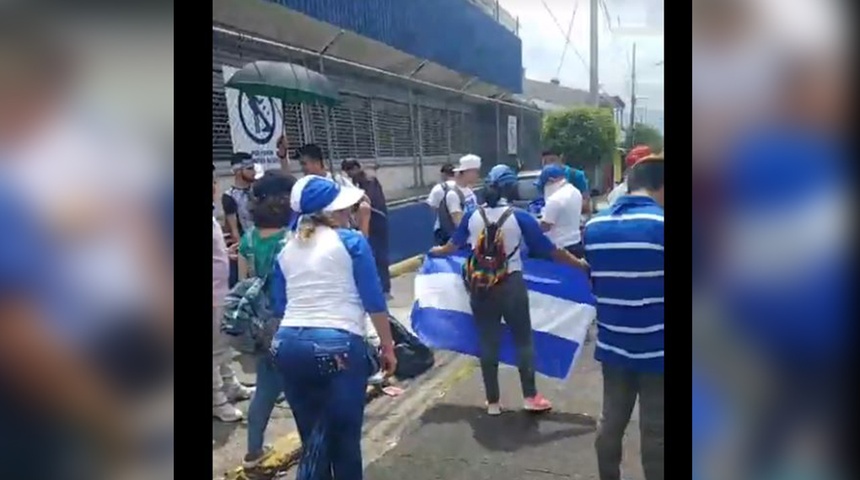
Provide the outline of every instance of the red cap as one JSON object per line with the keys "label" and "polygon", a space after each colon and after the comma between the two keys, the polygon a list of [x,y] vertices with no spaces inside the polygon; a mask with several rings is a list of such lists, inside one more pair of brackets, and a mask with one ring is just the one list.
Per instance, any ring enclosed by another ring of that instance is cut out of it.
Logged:
{"label": "red cap", "polygon": [[628,168],[632,167],[635,164],[642,159],[652,154],[650,147],[646,145],[640,145],[631,149],[628,153],[625,159],[625,167]]}

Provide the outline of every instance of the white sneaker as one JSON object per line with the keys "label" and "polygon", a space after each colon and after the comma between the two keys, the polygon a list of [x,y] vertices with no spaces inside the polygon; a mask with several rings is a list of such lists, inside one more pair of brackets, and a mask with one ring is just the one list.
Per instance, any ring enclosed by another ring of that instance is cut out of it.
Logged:
{"label": "white sneaker", "polygon": [[247,387],[238,383],[234,383],[236,384],[231,384],[225,387],[225,393],[230,402],[236,402],[250,399],[254,393],[255,389],[251,387]]}
{"label": "white sneaker", "polygon": [[487,406],[487,414],[491,416],[496,416],[501,415],[502,411],[501,406],[499,403],[488,403]]}
{"label": "white sneaker", "polygon": [[241,410],[240,410],[230,403],[224,403],[224,404],[213,406],[213,417],[225,423],[233,423],[241,421],[244,415]]}

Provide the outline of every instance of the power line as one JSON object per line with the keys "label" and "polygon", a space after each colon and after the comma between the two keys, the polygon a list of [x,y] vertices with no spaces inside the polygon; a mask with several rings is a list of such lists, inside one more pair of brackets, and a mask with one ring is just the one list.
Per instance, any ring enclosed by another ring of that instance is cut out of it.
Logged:
{"label": "power line", "polygon": [[[569,39],[572,32],[572,29],[577,11],[578,4],[575,0],[573,9],[565,38]],[[555,78],[559,78],[561,69],[563,65],[565,58],[570,42],[566,41],[564,46],[560,60],[555,77]]]}
{"label": "power line", "polygon": [[567,35],[564,29],[553,13],[550,7],[547,5],[546,0],[541,0],[541,3],[548,13],[561,34],[565,37],[565,45],[568,45],[574,49],[574,52],[582,63],[587,70],[589,67],[588,63],[583,56],[576,47],[571,41],[569,35]]}

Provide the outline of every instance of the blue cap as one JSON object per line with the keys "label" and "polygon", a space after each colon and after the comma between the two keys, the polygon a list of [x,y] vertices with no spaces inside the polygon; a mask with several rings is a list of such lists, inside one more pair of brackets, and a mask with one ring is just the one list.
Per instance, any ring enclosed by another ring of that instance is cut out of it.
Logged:
{"label": "blue cap", "polygon": [[543,168],[539,177],[535,184],[538,189],[542,191],[546,184],[553,179],[566,177],[566,172],[563,166],[556,164],[552,164]]}
{"label": "blue cap", "polygon": [[517,175],[509,166],[501,164],[493,167],[488,174],[485,181],[488,185],[499,186],[515,185],[517,182]]}

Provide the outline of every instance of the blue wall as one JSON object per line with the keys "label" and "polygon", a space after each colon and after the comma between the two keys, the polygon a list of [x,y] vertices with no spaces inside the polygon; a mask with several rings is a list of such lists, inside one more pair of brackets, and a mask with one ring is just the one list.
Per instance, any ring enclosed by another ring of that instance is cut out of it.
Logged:
{"label": "blue wall", "polygon": [[433,244],[433,234],[434,216],[428,205],[422,201],[395,207],[389,209],[389,260],[391,264],[402,261],[416,255],[425,253]]}
{"label": "blue wall", "polygon": [[427,59],[461,73],[473,75],[488,83],[496,85],[514,93],[522,93],[522,45],[519,38],[466,0],[269,0],[322,21],[378,41],[420,58]]}

